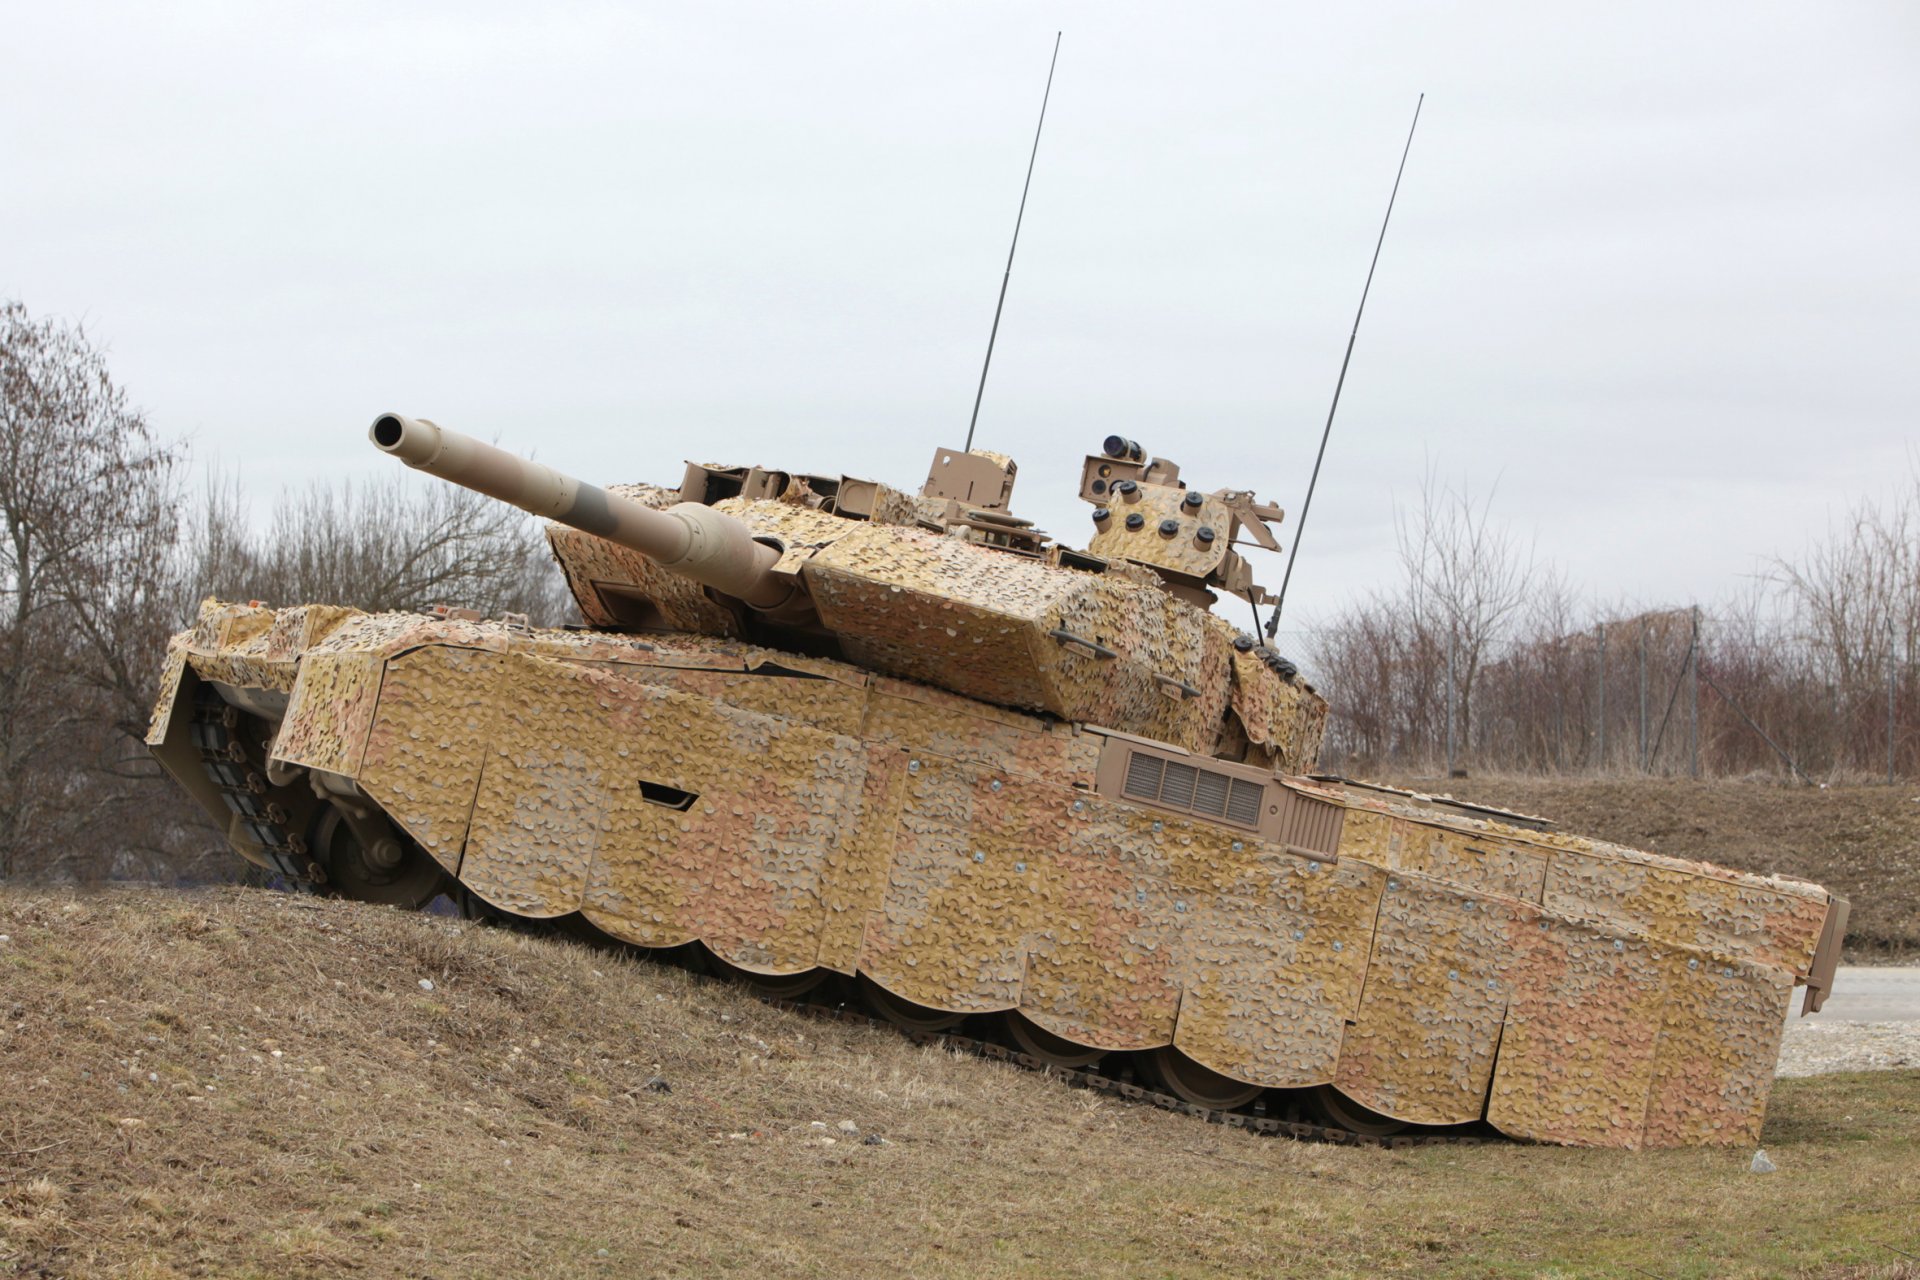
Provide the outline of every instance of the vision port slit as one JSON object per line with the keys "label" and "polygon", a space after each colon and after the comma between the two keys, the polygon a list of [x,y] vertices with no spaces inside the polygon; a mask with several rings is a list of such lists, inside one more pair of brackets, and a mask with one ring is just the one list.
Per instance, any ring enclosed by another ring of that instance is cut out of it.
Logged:
{"label": "vision port slit", "polygon": [[686,812],[698,800],[698,794],[667,785],[642,779],[639,783],[642,798],[645,802],[676,811]]}

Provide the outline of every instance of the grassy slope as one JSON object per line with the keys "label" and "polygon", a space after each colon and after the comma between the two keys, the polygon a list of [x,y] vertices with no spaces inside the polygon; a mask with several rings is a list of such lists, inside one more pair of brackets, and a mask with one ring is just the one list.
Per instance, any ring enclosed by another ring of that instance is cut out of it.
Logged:
{"label": "grassy slope", "polygon": [[1685,779],[1531,778],[1493,776],[1462,779],[1400,778],[1396,783],[1554,818],[1566,830],[1676,856],[1701,858],[1737,869],[1796,876],[1817,882],[1851,900],[1848,959],[1905,958],[1920,954],[1920,786],[1850,786],[1819,789],[1764,782],[1696,782]]}
{"label": "grassy slope", "polygon": [[[1747,1174],[1748,1151],[1593,1152],[1505,1145],[1383,1153],[1266,1140],[1081,1092],[1001,1066],[914,1047],[890,1033],[802,1020],[670,970],[567,944],[354,905],[231,889],[187,895],[132,890],[79,899],[1,890],[0,1275],[700,1276],[735,1267],[762,1275],[1578,1275],[1920,1277],[1894,1250],[1920,1251],[1920,1072],[1782,1082],[1765,1137],[1780,1173]],[[888,1141],[873,1145],[810,1125],[846,1119]]]}

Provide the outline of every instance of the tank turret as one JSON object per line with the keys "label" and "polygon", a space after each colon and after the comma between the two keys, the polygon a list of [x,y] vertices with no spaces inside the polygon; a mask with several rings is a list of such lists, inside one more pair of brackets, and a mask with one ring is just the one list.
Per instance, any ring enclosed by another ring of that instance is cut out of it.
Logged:
{"label": "tank turret", "polygon": [[1177,466],[1116,437],[1087,462],[1081,495],[1124,512],[1101,519],[1089,551],[1066,549],[1008,511],[1016,466],[1003,455],[940,449],[917,496],[869,480],[691,463],[680,487],[594,486],[429,422],[388,413],[371,427],[373,443],[411,466],[548,518],[550,540],[588,624],[607,630],[685,632],[736,637],[838,659],[994,704],[1166,741],[1198,754],[1297,770],[1311,767],[1324,723],[1325,702],[1247,634],[1208,610],[1215,587],[1257,602],[1266,598],[1232,544],[1244,530],[1261,545],[1277,546],[1264,522],[1280,514],[1236,490],[1202,494],[1183,485]]}

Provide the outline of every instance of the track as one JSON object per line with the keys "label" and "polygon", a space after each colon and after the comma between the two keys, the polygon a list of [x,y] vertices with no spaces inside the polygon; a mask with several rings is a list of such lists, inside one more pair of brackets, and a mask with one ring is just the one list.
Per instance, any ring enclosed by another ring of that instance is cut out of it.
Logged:
{"label": "track", "polygon": [[220,699],[211,688],[203,687],[197,694],[189,735],[205,772],[219,790],[229,810],[236,816],[243,834],[258,844],[263,864],[284,878],[317,883],[321,879],[311,861],[297,806],[290,812],[286,789],[275,787],[265,775],[263,747],[255,740],[261,733],[259,723]]}
{"label": "track", "polygon": [[[1415,1129],[1390,1135],[1373,1135],[1305,1120],[1297,1104],[1282,1102],[1270,1108],[1267,1099],[1282,1092],[1270,1089],[1246,1109],[1226,1110],[1205,1107],[1141,1085],[1129,1079],[1083,1068],[1063,1068],[993,1040],[957,1034],[906,1030],[853,1008],[762,997],[771,1006],[823,1020],[903,1031],[910,1040],[1013,1065],[1081,1087],[1261,1135],[1354,1146],[1366,1146],[1395,1149],[1439,1145],[1482,1145],[1489,1137],[1478,1125],[1463,1130],[1421,1131]],[[1124,1059],[1131,1055],[1120,1053],[1109,1056]]]}
{"label": "track", "polygon": [[[1098,1063],[1082,1067],[1061,1066],[1007,1043],[1005,1014],[965,1014],[951,1031],[916,1028],[883,1013],[872,1012],[855,999],[799,998],[756,989],[756,981],[727,974],[725,961],[709,961],[707,949],[696,943],[668,949],[637,947],[606,935],[577,916],[555,921],[530,921],[485,908],[477,918],[484,922],[551,933],[654,963],[677,967],[700,981],[746,991],[771,1007],[817,1020],[895,1032],[916,1043],[1011,1065],[1079,1087],[1257,1134],[1341,1145],[1395,1149],[1444,1145],[1481,1145],[1489,1141],[1511,1141],[1482,1123],[1438,1129],[1398,1125],[1393,1133],[1367,1133],[1314,1118],[1314,1090],[1265,1089],[1243,1107],[1208,1107],[1142,1083],[1142,1053],[1121,1051],[1104,1054]],[[806,994],[830,997],[844,993],[857,982],[830,973]]]}

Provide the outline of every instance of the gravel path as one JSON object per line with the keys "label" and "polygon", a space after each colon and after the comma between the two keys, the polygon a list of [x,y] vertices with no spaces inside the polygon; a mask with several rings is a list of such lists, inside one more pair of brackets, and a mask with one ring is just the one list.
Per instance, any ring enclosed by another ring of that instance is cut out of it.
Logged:
{"label": "gravel path", "polygon": [[1836,977],[1834,989],[1821,1013],[1802,1018],[1797,1014],[1801,993],[1795,993],[1780,1056],[1778,1075],[1801,1076],[1830,1072],[1920,1067],[1920,966],[1874,967],[1842,967]]}

